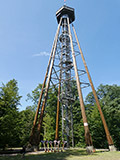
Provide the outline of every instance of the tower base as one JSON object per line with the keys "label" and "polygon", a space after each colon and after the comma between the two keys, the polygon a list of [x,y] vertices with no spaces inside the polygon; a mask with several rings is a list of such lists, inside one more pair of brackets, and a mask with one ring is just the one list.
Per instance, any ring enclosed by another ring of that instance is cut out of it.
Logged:
{"label": "tower base", "polygon": [[37,152],[35,151],[39,151],[39,146],[33,146],[31,147],[32,151]]}
{"label": "tower base", "polygon": [[116,147],[114,145],[110,145],[109,148],[110,151],[117,151]]}
{"label": "tower base", "polygon": [[93,146],[87,146],[86,149],[87,153],[89,154],[93,153]]}
{"label": "tower base", "polygon": [[26,147],[26,151],[30,152],[34,152],[39,151],[39,146],[35,146],[35,145],[28,144]]}

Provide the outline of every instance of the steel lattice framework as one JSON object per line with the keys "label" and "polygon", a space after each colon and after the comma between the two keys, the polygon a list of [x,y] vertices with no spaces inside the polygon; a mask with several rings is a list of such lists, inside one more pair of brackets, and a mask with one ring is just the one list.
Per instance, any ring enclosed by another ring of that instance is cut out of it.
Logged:
{"label": "steel lattice framework", "polygon": [[[90,85],[92,89],[95,100],[103,123],[106,134],[106,135],[110,149],[114,146],[113,141],[110,135],[105,119],[98,100],[94,86],[89,73],[88,68],[83,55],[73,23],[75,19],[74,10],[74,9],[65,5],[57,11],[56,14],[57,19],[58,23],[58,27],[54,41],[49,61],[43,84],[41,91],[39,100],[38,105],[35,116],[31,133],[30,140],[30,144],[33,146],[38,146],[39,144],[42,125],[45,108],[46,103],[47,101],[48,93],[49,89],[53,87],[57,90],[58,94],[56,120],[56,132],[55,139],[58,140],[59,138],[59,114],[61,108],[62,112],[62,139],[64,140],[65,135],[67,138],[68,146],[69,148],[69,141],[70,137],[72,137],[72,144],[74,147],[73,125],[72,104],[75,100],[74,96],[71,89],[73,84],[72,82],[75,81],[77,87],[82,115],[84,128],[85,132],[85,136],[86,146],[89,147],[93,146],[92,140],[89,129],[87,118],[86,116],[84,104],[82,92],[82,88],[88,87]],[[84,69],[78,68],[77,62],[78,64],[79,62],[79,55],[81,58],[82,62],[84,66]],[[82,76],[85,76],[83,75],[87,75],[89,82],[89,83],[82,81]],[[74,35],[75,41],[73,41],[73,37],[71,31],[71,27]],[[76,47],[77,45],[78,50],[77,52]],[[71,131],[71,136],[70,134],[70,129]]]}

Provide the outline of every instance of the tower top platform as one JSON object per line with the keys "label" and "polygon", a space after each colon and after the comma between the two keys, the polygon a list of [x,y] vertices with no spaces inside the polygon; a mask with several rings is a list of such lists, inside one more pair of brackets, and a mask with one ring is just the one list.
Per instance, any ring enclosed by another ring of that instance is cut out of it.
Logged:
{"label": "tower top platform", "polygon": [[66,15],[68,15],[68,16],[71,24],[75,19],[75,17],[74,8],[69,7],[65,5],[59,9],[56,13],[56,15],[58,23],[60,22],[60,18]]}

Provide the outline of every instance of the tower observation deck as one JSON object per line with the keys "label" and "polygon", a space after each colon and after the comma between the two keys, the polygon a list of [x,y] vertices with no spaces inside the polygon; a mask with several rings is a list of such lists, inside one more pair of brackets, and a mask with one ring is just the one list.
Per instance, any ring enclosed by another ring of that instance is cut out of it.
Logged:
{"label": "tower observation deck", "polygon": [[58,23],[59,24],[61,16],[62,17],[66,16],[70,19],[69,20],[70,23],[74,22],[75,18],[75,15],[74,8],[69,7],[65,5],[61,7],[56,13],[56,15]]}

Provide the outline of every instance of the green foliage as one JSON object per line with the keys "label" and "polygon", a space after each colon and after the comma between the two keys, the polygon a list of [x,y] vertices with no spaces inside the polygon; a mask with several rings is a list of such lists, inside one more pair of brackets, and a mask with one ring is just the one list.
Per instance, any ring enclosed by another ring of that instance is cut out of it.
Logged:
{"label": "green foliage", "polygon": [[[107,85],[103,85],[101,84],[98,88],[97,93],[105,118],[108,125],[109,130],[114,142],[116,147],[120,149],[120,86],[114,85],[113,86]],[[92,93],[90,93],[86,98],[87,110],[90,127],[91,133],[95,147],[99,147],[103,148],[107,147],[107,140],[105,134],[105,133],[98,110],[97,111],[97,106],[95,105],[95,101]]]}
{"label": "green foliage", "polygon": [[4,84],[3,83],[1,88],[0,86],[0,147],[5,148],[6,145],[10,145],[14,146],[17,143],[19,143],[19,128],[18,123],[19,119],[18,116],[19,114],[18,109],[18,105],[20,105],[20,102],[21,96],[19,96],[17,82],[14,78],[13,80],[10,80],[6,85]]}
{"label": "green foliage", "polygon": [[72,92],[74,96],[75,100],[72,106],[73,106],[73,111],[72,109],[73,115],[73,124],[74,138],[75,146],[78,147],[85,147],[85,142],[84,133],[84,129],[82,117],[81,111],[80,104],[78,96],[77,88],[76,83],[75,81],[72,81],[73,85],[72,83]]}
{"label": "green foliage", "polygon": [[[115,85],[111,86],[107,85],[101,85],[98,87],[97,94],[106,120],[112,136],[116,146],[119,148],[119,142],[118,142],[120,135],[119,127],[120,123],[119,113],[120,113],[119,93],[120,87],[119,87]],[[108,146],[106,135],[104,129],[95,101],[94,97],[92,93],[89,93],[87,97],[86,96],[86,101],[85,105],[87,118],[88,118],[89,126],[94,146],[97,148],[107,148]],[[44,139],[54,140],[52,139],[54,139],[56,123],[56,118],[57,98],[57,94],[55,90],[51,89],[49,92],[48,98],[45,111],[45,116],[43,120],[43,135]],[[75,83],[74,81],[72,87],[72,92],[74,93],[75,101],[73,105],[73,116],[74,132],[74,136],[75,146],[85,147],[84,129],[81,112],[78,95],[77,90]],[[40,90],[41,86],[40,84],[32,93],[34,93],[32,99],[36,99],[33,97],[38,97],[38,90]],[[61,120],[60,118],[59,129],[59,133],[60,137],[62,135],[61,128]]]}
{"label": "green foliage", "polygon": [[[19,112],[18,107],[20,103],[21,96],[19,96],[17,81],[13,79],[6,84],[2,84],[2,87],[0,87],[0,147],[4,148],[7,146],[15,147],[13,146],[21,146],[27,143],[29,139],[30,134],[37,105],[42,85],[40,84],[33,90],[31,94],[28,94],[28,100],[32,101],[33,105],[26,108],[26,110]],[[116,147],[120,149],[120,86],[115,85],[109,86],[111,85],[100,85],[97,90],[97,94],[100,102],[101,107],[105,117],[110,133],[111,134]],[[94,147],[99,148],[107,148],[108,145],[104,129],[99,112],[98,111],[92,91],[86,98],[85,105],[86,113],[88,120],[90,131],[92,138]],[[53,89],[49,89],[48,98],[45,109],[45,113],[43,119],[42,135],[44,140],[54,140],[55,136],[56,122],[57,100],[57,91]],[[75,147],[85,147],[84,129],[79,100],[76,86],[73,80],[72,90],[75,100],[72,106],[73,110],[73,121],[74,135]],[[62,120],[60,115],[59,128],[59,138],[61,138],[62,132],[61,126]],[[61,109],[60,114],[61,116]]]}
{"label": "green foliage", "polygon": [[43,120],[43,124],[44,136],[43,136],[46,141],[46,139],[49,140],[54,140],[55,138],[56,121],[57,103],[57,93],[54,89],[50,89],[52,90],[49,90],[47,103],[46,105],[45,112]]}
{"label": "green foliage", "polygon": [[32,104],[31,109],[36,111],[39,98],[42,87],[42,84],[38,84],[38,86],[33,90],[31,94],[29,92],[27,95],[27,101],[32,101],[33,105]]}
{"label": "green foliage", "polygon": [[[56,119],[57,103],[57,91],[53,89],[50,89],[48,95],[47,103],[46,104],[45,111],[43,119],[43,124],[41,136],[46,140],[46,139],[49,140],[53,140],[55,139],[55,135]],[[40,94],[40,93],[42,86],[40,83],[32,92],[30,95],[30,93],[26,96],[28,96],[27,100],[31,100],[33,103],[34,104],[30,107],[35,111],[36,110]]]}
{"label": "green foliage", "polygon": [[55,132],[53,124],[54,124],[54,119],[50,117],[50,116],[47,112],[44,117],[43,125],[44,131],[44,140],[46,140],[50,141],[52,139],[53,141],[55,134]]}
{"label": "green foliage", "polygon": [[32,126],[33,124],[34,115],[36,115],[34,113],[36,112],[32,111],[30,107],[27,107],[26,110],[24,110],[19,113],[19,117],[20,121],[19,120],[20,133],[19,131],[20,145],[22,146],[26,144],[29,140],[30,135]]}
{"label": "green foliage", "polygon": [[96,103],[93,108],[92,106],[92,110],[89,112],[88,110],[86,111],[89,124],[90,131],[92,138],[94,147],[97,148],[107,148],[108,144],[107,146],[107,141],[106,136],[102,122],[100,117],[99,112],[97,108]]}
{"label": "green foliage", "polygon": [[77,92],[76,94],[76,99],[73,105],[73,123],[74,137],[75,145],[76,147],[80,147],[85,146],[84,135],[84,130],[82,118],[80,106],[79,100],[77,98]]}

